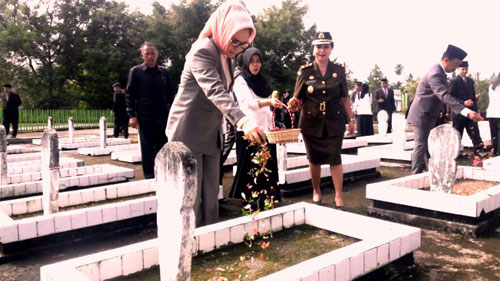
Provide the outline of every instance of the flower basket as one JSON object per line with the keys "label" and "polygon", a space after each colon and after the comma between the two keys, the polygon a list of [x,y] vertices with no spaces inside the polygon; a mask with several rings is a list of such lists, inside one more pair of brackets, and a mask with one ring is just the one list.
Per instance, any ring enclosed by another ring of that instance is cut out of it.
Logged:
{"label": "flower basket", "polygon": [[274,130],[265,132],[268,142],[274,144],[281,143],[298,142],[298,137],[300,132],[300,128],[293,128],[294,116],[285,104],[283,108],[287,110],[290,115],[292,129],[281,129],[276,127],[275,120],[275,108],[273,111],[272,117]]}

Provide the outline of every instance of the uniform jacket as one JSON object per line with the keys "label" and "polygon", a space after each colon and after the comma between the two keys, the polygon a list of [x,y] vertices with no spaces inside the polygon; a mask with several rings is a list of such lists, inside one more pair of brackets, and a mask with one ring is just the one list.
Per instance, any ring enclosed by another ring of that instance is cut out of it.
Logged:
{"label": "uniform jacket", "polygon": [[13,92],[10,92],[8,100],[7,101],[7,97],[8,93],[4,93],[2,96],[3,109],[3,113],[4,115],[9,114],[18,114],[18,108],[22,103],[22,101],[19,95]]}
{"label": "uniform jacket", "polygon": [[211,38],[205,38],[194,43],[186,56],[186,60],[182,74],[178,92],[174,100],[168,119],[166,133],[169,141],[181,141],[194,153],[213,155],[220,153],[222,136],[221,129],[223,114],[233,125],[246,115],[237,106],[226,86],[228,84],[223,70],[220,52]]}
{"label": "uniform jacket", "polygon": [[294,97],[300,99],[303,107],[300,115],[299,124],[302,134],[318,137],[322,137],[323,133],[323,129],[326,125],[326,130],[329,136],[343,136],[345,131],[346,115],[344,108],[341,102],[341,97],[348,97],[347,88],[347,84],[345,72],[345,68],[332,62],[329,62],[326,72],[323,78],[315,63],[302,66],[299,70],[294,91]]}
{"label": "uniform jacket", "polygon": [[[396,110],[395,102],[394,97],[394,93],[393,89],[389,88],[387,88],[388,93],[386,98],[384,92],[382,88],[378,88],[375,95],[375,100],[377,104],[377,112],[381,110],[385,110],[390,114]],[[377,103],[378,99],[384,99],[384,103]]]}
{"label": "uniform jacket", "polygon": [[137,117],[139,124],[143,123],[158,124],[166,124],[168,113],[174,97],[168,71],[164,67],[160,66],[153,68],[148,68],[145,63],[130,68],[126,90],[126,104],[129,117]]}
{"label": "uniform jacket", "polygon": [[443,68],[440,64],[435,64],[423,78],[418,87],[413,101],[408,114],[408,122],[415,126],[425,128],[432,128],[438,119],[442,104],[445,103],[454,113],[458,113],[465,108],[463,105],[449,94],[449,89],[445,72]]}
{"label": "uniform jacket", "polygon": [[466,100],[470,99],[475,103],[470,109],[474,111],[478,110],[477,106],[476,91],[475,93],[474,82],[471,78],[467,77],[466,76],[465,80],[459,75],[453,79],[450,83],[450,95],[457,99],[457,100],[463,104]]}

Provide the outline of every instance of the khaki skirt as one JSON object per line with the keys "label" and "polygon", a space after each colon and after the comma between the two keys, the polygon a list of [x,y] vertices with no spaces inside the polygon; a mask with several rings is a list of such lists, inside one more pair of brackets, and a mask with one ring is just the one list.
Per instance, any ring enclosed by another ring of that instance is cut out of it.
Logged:
{"label": "khaki skirt", "polygon": [[306,149],[307,157],[310,163],[315,164],[323,164],[338,165],[342,164],[341,157],[341,150],[342,146],[343,136],[337,136],[329,137],[325,131],[321,138],[305,135],[303,137]]}

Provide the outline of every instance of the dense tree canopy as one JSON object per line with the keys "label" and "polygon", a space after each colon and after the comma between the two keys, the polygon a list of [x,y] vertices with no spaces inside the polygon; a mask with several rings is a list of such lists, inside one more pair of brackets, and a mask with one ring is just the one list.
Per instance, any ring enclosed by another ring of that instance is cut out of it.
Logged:
{"label": "dense tree canopy", "polygon": [[[151,41],[157,44],[160,50],[160,63],[168,67],[175,89],[179,81],[186,55],[210,15],[222,1],[198,0],[185,0],[167,7],[158,2],[154,2],[152,15],[129,11],[125,2],[118,2],[114,0],[40,0],[36,6],[35,1],[23,0],[5,0],[0,3],[0,81],[13,83],[17,92],[22,95],[24,108],[110,108],[112,103],[111,84],[116,81],[126,84],[128,69],[141,62],[139,47],[145,41]],[[262,50],[264,58],[263,73],[268,78],[273,90],[293,89],[298,68],[311,60],[311,40],[317,26],[305,27],[303,21],[309,8],[300,0],[284,0],[280,7],[273,6],[254,16],[254,20],[258,34],[253,45]],[[373,92],[378,86],[383,73],[376,64],[367,80]],[[413,95],[418,82],[411,75],[405,83],[391,84]],[[486,97],[489,80],[481,80],[478,75],[473,75],[478,91]],[[349,90],[353,88],[352,72],[347,68]],[[403,66],[398,64],[394,70],[399,76],[402,72]],[[482,101],[479,108],[485,106]]]}

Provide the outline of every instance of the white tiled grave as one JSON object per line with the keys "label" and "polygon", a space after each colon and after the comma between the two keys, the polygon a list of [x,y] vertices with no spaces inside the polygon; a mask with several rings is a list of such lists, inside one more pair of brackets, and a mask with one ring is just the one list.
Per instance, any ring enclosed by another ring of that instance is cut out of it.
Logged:
{"label": "white tiled grave", "polygon": [[224,161],[224,166],[230,166],[235,165],[237,161],[236,150],[234,149],[232,149],[229,154],[225,162]]}
{"label": "white tiled grave", "polygon": [[[417,228],[332,209],[302,202],[260,213],[257,218],[263,222],[259,227],[265,227],[275,232],[298,225],[306,224],[361,240],[355,243],[310,259],[259,279],[263,281],[285,281],[289,280],[298,281],[312,280],[321,281],[333,280],[337,281],[352,280],[394,261],[401,257],[411,253],[421,246],[421,230]],[[139,272],[158,264],[158,240],[154,239],[122,247],[41,267],[41,281],[47,281],[102,281]],[[244,232],[250,232],[256,223],[249,217],[241,217],[219,223],[195,229],[194,236],[193,255],[203,252],[209,252],[213,250],[230,244],[243,242]]]}
{"label": "white tiled grave", "polygon": [[500,171],[500,156],[496,156],[498,157],[494,157],[487,159],[483,160],[483,168],[489,170],[493,170]]}
{"label": "white tiled grave", "polygon": [[111,159],[114,160],[122,162],[133,163],[138,163],[142,161],[142,156],[140,148],[139,150],[121,151],[111,152]]}
{"label": "white tiled grave", "polygon": [[[500,208],[500,185],[494,186],[480,192],[467,196],[427,191],[421,189],[429,187],[429,177],[428,172],[376,183],[367,184],[366,189],[366,198],[379,201],[386,202],[457,215],[476,218],[480,216],[483,211],[486,215]],[[500,175],[498,171],[466,166],[458,166],[457,171],[456,178],[492,181],[500,181]]]}
{"label": "white tiled grave", "polygon": [[[128,168],[107,164],[102,164],[100,165],[95,165],[64,169],[60,169],[59,189],[63,190],[69,187],[73,187],[78,186],[82,187],[87,186],[99,185],[124,181],[135,177],[135,170]],[[33,173],[27,173],[20,175],[8,175],[7,180],[8,184],[0,186],[0,198],[2,198],[40,193],[42,192],[42,187],[41,172],[35,172]]]}
{"label": "white tiled grave", "polygon": [[100,156],[109,155],[114,152],[120,152],[131,151],[140,150],[140,148],[139,144],[126,144],[124,145],[117,145],[107,146],[106,148],[96,147],[78,148],[78,153],[83,155],[96,156]]}
{"label": "white tiled grave", "polygon": [[[308,165],[308,161],[306,156],[299,156],[295,157],[287,157],[287,171],[279,171],[279,184],[291,184],[306,181],[310,179],[310,173]],[[377,168],[380,166],[380,158],[373,156],[361,156],[342,154],[342,165],[344,174],[360,171]],[[321,165],[321,178],[330,177],[330,169],[329,165]]]}
{"label": "white tiled grave", "polygon": [[[388,133],[390,134],[382,135],[378,134],[367,136],[356,137],[357,140],[361,140],[365,141],[369,144],[389,144],[393,142],[394,134],[392,133]],[[412,132],[406,132],[406,140],[413,140],[414,138],[414,133]]]}
{"label": "white tiled grave", "polygon": [[411,162],[411,157],[413,153],[414,141],[410,141],[405,143],[404,151],[392,144],[381,145],[373,146],[358,148],[358,152],[357,152],[359,156],[369,156],[378,157],[382,160],[393,160],[400,161]]}
{"label": "white tiled grave", "polygon": [[[26,161],[8,162],[8,174],[20,174],[37,172],[41,172],[41,160],[29,160],[31,161]],[[61,157],[59,160],[59,165],[61,169],[75,168],[84,166],[84,160],[77,159],[66,157]]]}
{"label": "white tiled grave", "polygon": [[[351,149],[367,146],[368,144],[365,140],[351,139],[344,139],[342,145],[342,150]],[[294,143],[288,143],[286,144],[288,153],[305,154],[306,152],[305,144],[302,142],[298,142]]]}
{"label": "white tiled grave", "polygon": [[40,148],[24,146],[22,145],[8,145],[7,148],[7,154],[18,154],[36,152],[40,152]]}
{"label": "white tiled grave", "polygon": [[[74,139],[73,143],[69,143],[69,138],[59,138],[59,149],[64,150],[68,150],[81,148],[96,147],[100,147],[100,141],[98,136],[91,136],[87,137],[82,137]],[[130,139],[118,138],[107,138],[106,142],[108,146],[121,145],[129,144],[131,143]],[[33,139],[33,144],[40,145],[41,143],[41,139]]]}
{"label": "white tiled grave", "polygon": [[[11,219],[12,215],[23,215],[42,211],[42,196],[34,196],[27,198],[16,199],[0,202],[0,244],[6,244],[63,232],[131,218],[156,213],[156,197],[152,196],[113,203],[109,203],[91,207],[70,210],[48,215],[41,215],[17,220]],[[97,202],[156,192],[154,180],[142,180],[109,185],[59,193],[58,204],[60,208],[75,206],[93,202]]]}
{"label": "white tiled grave", "polygon": [[[489,122],[487,121],[479,121],[478,124],[479,129],[482,142],[491,140],[491,138],[489,126]],[[465,129],[464,129],[461,142],[464,147],[473,147],[473,145],[472,141],[467,133]]]}

